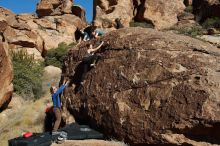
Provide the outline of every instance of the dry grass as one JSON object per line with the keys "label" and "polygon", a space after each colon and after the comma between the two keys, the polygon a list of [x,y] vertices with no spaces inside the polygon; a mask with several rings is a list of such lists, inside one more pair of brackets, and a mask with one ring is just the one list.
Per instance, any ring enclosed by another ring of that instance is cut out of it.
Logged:
{"label": "dry grass", "polygon": [[[32,132],[42,132],[43,130],[44,117],[45,115],[44,111],[46,107],[46,105],[50,100],[50,96],[48,93],[48,95],[34,102],[27,101],[19,108],[13,107],[15,108],[5,110],[1,113],[0,114],[0,146],[7,146],[8,144],[8,140],[22,135],[23,132],[31,131]],[[128,146],[124,143],[113,140],[109,141],[101,140],[96,140],[92,139],[94,140],[69,140],[62,144],[56,145],[58,144],[52,144],[52,146]]]}
{"label": "dry grass", "polygon": [[[23,105],[22,107],[9,109],[0,113],[0,134],[1,132],[0,139],[0,146],[7,146],[8,144],[8,140],[22,135],[23,132],[31,131],[32,132],[42,132],[43,130],[44,116],[45,116],[44,111],[46,107],[46,105],[50,99],[50,95],[48,94],[47,96],[38,100],[34,102],[30,102],[26,101]],[[69,140],[62,144],[56,145],[58,144],[52,144],[52,146],[128,146],[124,143],[113,140],[109,141],[101,140],[96,140],[92,139],[94,140]]]}
{"label": "dry grass", "polygon": [[15,107],[11,109],[8,109],[0,113],[0,134],[1,132],[0,139],[0,146],[7,146],[8,144],[8,140],[22,135],[23,132],[31,131],[32,132],[41,132],[43,131],[44,117],[45,115],[44,111],[46,107],[46,103],[50,98],[49,94],[48,96],[42,98],[34,102],[27,101],[21,106],[23,107],[17,108]]}
{"label": "dry grass", "polygon": [[35,132],[43,132],[45,113],[45,109],[47,104],[50,103],[52,106],[51,96],[49,92],[49,87],[52,85],[58,85],[60,78],[60,74],[51,75],[49,74],[44,73],[42,86],[44,90],[44,96],[39,99],[35,101],[24,101],[18,100],[18,102],[15,100],[12,101],[16,101],[10,108],[0,113],[0,146],[7,146],[8,144],[8,140],[22,135],[23,132],[28,132],[26,131]]}

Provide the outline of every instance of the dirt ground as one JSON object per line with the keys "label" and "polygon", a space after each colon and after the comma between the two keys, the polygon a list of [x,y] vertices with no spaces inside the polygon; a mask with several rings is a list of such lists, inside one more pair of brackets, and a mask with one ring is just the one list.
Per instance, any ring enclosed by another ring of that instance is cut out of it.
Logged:
{"label": "dirt ground", "polygon": [[129,146],[125,144],[125,143],[112,140],[113,141],[98,140],[92,139],[90,140],[68,140],[61,144],[58,144],[54,143],[50,146]]}

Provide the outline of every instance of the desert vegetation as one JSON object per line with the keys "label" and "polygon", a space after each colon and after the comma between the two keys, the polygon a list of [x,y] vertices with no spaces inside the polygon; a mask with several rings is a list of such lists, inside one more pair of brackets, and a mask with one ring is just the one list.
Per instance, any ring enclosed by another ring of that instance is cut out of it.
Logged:
{"label": "desert vegetation", "polygon": [[214,18],[209,18],[205,20],[202,24],[202,26],[204,29],[215,28],[220,29],[220,18],[216,17],[212,17]]}
{"label": "desert vegetation", "polygon": [[75,43],[68,45],[64,43],[60,43],[58,47],[50,50],[46,53],[45,61],[38,61],[34,60],[34,56],[27,53],[27,51],[20,49],[22,50],[16,51],[11,51],[11,57],[13,65],[14,75],[13,83],[14,85],[14,92],[21,96],[25,99],[37,99],[41,97],[43,93],[42,85],[42,81],[43,69],[45,66],[52,65],[61,68],[63,60],[68,51],[74,44]]}
{"label": "desert vegetation", "polygon": [[11,54],[12,64],[13,62],[14,77],[13,81],[14,87],[14,91],[19,95],[26,99],[39,99],[42,94],[42,85],[41,87],[42,82],[43,68],[44,67],[43,62],[39,61],[35,61],[33,55],[28,55],[26,51],[22,50],[18,51],[12,51]]}
{"label": "desert vegetation", "polygon": [[153,24],[149,22],[143,21],[144,22],[140,22],[133,20],[129,23],[130,28],[131,27],[137,27],[150,28],[154,28]]}
{"label": "desert vegetation", "polygon": [[61,68],[62,66],[62,64],[66,54],[67,54],[68,50],[76,44],[74,43],[72,43],[68,45],[65,43],[60,43],[57,48],[54,48],[47,51],[45,58],[45,66],[52,65],[56,67],[57,67]]}

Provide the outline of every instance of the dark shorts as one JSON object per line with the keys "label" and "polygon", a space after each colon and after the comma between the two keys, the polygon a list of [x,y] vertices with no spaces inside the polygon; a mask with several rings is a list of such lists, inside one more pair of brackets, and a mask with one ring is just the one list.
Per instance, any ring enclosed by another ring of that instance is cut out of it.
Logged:
{"label": "dark shorts", "polygon": [[97,55],[93,54],[94,55],[90,54],[92,55],[88,55],[84,57],[83,56],[82,62],[85,64],[91,64],[97,59]]}

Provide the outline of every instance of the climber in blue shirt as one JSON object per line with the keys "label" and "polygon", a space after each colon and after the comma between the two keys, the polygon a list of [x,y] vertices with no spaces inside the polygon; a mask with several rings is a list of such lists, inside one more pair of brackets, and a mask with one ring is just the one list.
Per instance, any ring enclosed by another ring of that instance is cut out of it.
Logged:
{"label": "climber in blue shirt", "polygon": [[53,110],[56,120],[53,128],[53,132],[57,131],[59,127],[61,120],[61,104],[59,94],[63,93],[62,92],[68,84],[70,82],[65,80],[64,81],[63,83],[59,88],[58,90],[56,87],[52,86],[50,89],[51,94],[52,96],[53,106]]}

